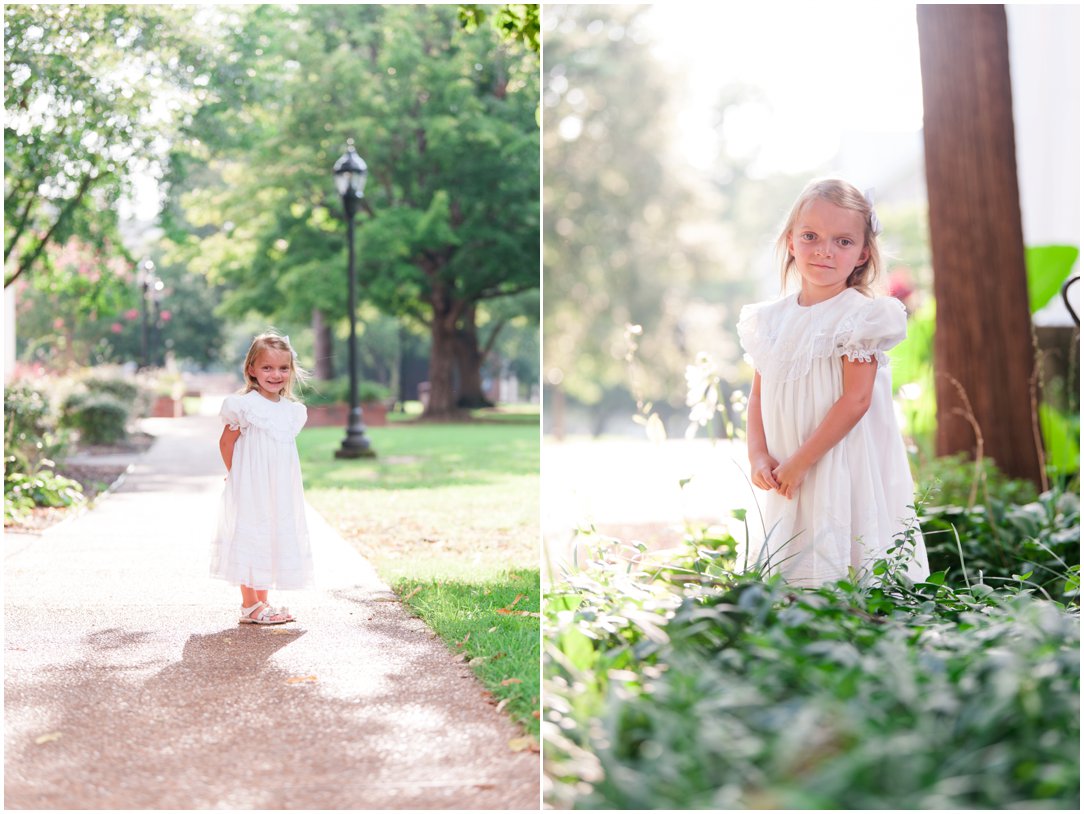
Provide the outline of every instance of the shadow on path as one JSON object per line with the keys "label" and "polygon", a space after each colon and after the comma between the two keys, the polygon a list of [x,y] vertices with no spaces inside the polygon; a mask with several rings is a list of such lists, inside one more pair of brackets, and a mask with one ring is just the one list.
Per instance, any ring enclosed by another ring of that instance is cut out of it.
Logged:
{"label": "shadow on path", "polygon": [[[6,804],[7,808],[240,808],[480,808],[535,807],[531,789],[519,790],[515,774],[449,749],[446,740],[477,719],[477,703],[467,669],[462,669],[463,692],[450,694],[430,682],[435,666],[431,648],[418,646],[427,635],[421,630],[405,635],[393,602],[353,600],[366,615],[369,632],[399,654],[394,672],[383,668],[380,682],[354,689],[350,698],[337,690],[344,677],[334,677],[326,690],[322,676],[301,674],[276,662],[276,654],[303,640],[307,632],[285,626],[238,626],[208,634],[192,634],[184,644],[181,660],[161,668],[152,632],[109,628],[88,633],[78,659],[64,667],[44,670],[26,683],[7,683],[7,713],[18,720],[41,713],[48,719],[26,729],[27,738],[7,740]],[[388,737],[389,729],[410,726],[415,740]]]}
{"label": "shadow on path", "polygon": [[5,555],[5,806],[14,809],[203,809],[539,809],[538,755],[511,752],[508,743],[519,731],[482,698],[483,688],[424,625],[396,602],[365,561],[321,521],[314,541],[328,587],[285,597],[301,623],[283,626],[236,625],[236,590],[209,579],[201,558],[222,478],[214,442],[217,420],[200,418],[160,424],[161,437],[117,491],[90,512]]}

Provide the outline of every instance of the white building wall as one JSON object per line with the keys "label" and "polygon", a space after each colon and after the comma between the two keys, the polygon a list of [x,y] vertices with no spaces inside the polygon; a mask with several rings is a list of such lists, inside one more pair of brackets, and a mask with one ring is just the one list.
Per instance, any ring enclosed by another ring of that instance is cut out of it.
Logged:
{"label": "white building wall", "polygon": [[[1006,5],[1009,40],[1018,177],[1024,241],[1027,246],[1065,244],[1080,247],[1080,5],[1043,5]],[[1071,324],[1071,319],[1060,297],[1056,298],[1034,318],[1037,324]],[[1070,288],[1079,312],[1080,285]]]}
{"label": "white building wall", "polygon": [[1007,5],[1007,11],[1018,171],[1025,243],[1029,245],[1064,243],[1080,246],[1080,61],[1079,57],[1080,19],[1079,5]]}

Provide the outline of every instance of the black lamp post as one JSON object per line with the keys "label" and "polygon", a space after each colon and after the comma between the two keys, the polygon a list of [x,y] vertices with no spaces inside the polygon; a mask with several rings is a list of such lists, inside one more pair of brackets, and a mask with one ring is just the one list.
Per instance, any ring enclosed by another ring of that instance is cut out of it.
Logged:
{"label": "black lamp post", "polygon": [[340,447],[335,453],[336,458],[376,457],[365,432],[359,400],[356,357],[356,310],[357,304],[354,235],[354,218],[359,202],[362,198],[367,177],[367,166],[355,150],[353,140],[349,139],[347,152],[334,164],[334,176],[336,187],[342,199],[347,223],[349,304],[348,309],[350,328],[348,353],[350,380],[350,408],[345,437]]}

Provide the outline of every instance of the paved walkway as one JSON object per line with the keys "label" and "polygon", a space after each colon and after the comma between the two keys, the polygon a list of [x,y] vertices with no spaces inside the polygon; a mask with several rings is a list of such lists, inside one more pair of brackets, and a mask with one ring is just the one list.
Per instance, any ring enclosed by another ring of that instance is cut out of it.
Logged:
{"label": "paved walkway", "polygon": [[470,672],[420,621],[410,616],[364,560],[315,514],[311,518],[319,590],[271,594],[272,603],[288,605],[300,622],[282,626],[237,625],[239,591],[208,576],[209,542],[224,474],[217,448],[217,418],[149,419],[144,428],[159,439],[118,488],[91,511],[37,535],[5,537],[5,808],[227,809],[539,809],[539,755],[509,747],[522,733],[483,698],[483,689]]}

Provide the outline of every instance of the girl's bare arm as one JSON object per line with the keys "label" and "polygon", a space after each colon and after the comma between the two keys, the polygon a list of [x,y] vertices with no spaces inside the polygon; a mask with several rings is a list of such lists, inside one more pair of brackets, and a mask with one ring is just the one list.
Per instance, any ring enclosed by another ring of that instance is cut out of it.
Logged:
{"label": "girl's bare arm", "polygon": [[228,472],[232,467],[232,461],[234,448],[235,444],[241,433],[239,429],[236,430],[232,429],[227,425],[223,430],[219,444],[222,457]]}
{"label": "girl's bare arm", "polygon": [[865,414],[870,406],[877,367],[876,358],[869,362],[853,361],[843,358],[843,392],[814,431],[792,455],[776,467],[773,473],[780,486],[779,491],[785,497],[792,498],[808,472],[825,454],[843,439]]}
{"label": "girl's bare arm", "polygon": [[759,488],[769,490],[777,490],[780,486],[773,473],[779,463],[768,453],[761,409],[761,398],[760,394],[761,382],[759,372],[755,372],[747,408],[747,444],[750,463],[750,472],[752,483]]}

